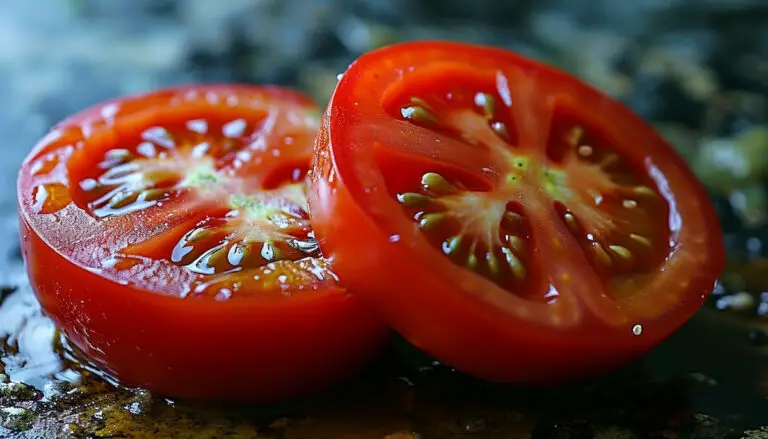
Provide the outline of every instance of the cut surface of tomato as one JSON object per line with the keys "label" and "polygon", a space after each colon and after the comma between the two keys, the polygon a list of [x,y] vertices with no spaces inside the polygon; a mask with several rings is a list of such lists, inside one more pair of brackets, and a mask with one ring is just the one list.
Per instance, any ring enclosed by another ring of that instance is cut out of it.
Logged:
{"label": "cut surface of tomato", "polygon": [[412,343],[448,365],[488,380],[545,385],[595,376],[637,359],[689,320],[711,291],[723,267],[723,243],[715,212],[701,186],[674,150],[628,109],[583,82],[553,68],[500,49],[445,42],[413,42],[386,47],[362,56],[343,74],[327,108],[316,143],[309,199],[312,225],[325,255],[358,295]]}
{"label": "cut surface of tomato", "polygon": [[181,397],[268,401],[316,391],[360,369],[380,351],[389,330],[348,295],[320,252],[308,220],[305,181],[318,124],[317,107],[300,93],[280,88],[239,85],[189,85],[109,101],[72,116],[53,128],[34,148],[21,167],[18,184],[22,247],[31,283],[44,310],[91,361],[125,385],[145,387],[160,394]]}

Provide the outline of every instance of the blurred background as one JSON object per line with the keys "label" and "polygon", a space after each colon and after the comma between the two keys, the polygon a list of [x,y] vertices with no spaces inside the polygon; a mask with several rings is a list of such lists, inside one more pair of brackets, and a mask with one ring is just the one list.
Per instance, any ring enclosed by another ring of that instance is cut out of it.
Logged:
{"label": "blurred background", "polygon": [[[323,105],[336,82],[336,75],[364,51],[402,40],[440,38],[502,46],[561,67],[617,97],[653,124],[681,152],[710,191],[717,204],[732,255],[749,261],[751,272],[768,271],[762,256],[768,254],[768,192],[765,184],[768,171],[768,3],[764,0],[470,0],[38,0],[24,1],[0,0],[0,133],[5,151],[0,166],[0,205],[12,205],[17,164],[46,129],[69,114],[109,98],[173,84],[218,81],[283,84],[303,89]],[[768,289],[768,281],[757,287],[731,278],[735,293],[749,292],[720,300],[718,307],[737,306],[768,314],[768,296],[752,290]]]}
{"label": "blurred background", "polygon": [[228,81],[285,84],[305,90],[322,103],[333,88],[337,75],[360,53],[385,44],[411,39],[442,38],[494,45],[512,49],[566,69],[615,96],[656,125],[688,159],[713,192],[725,196],[736,217],[755,229],[766,220],[766,190],[759,182],[768,168],[768,136],[766,132],[768,80],[768,2],[761,0],[515,0],[337,0],[40,0],[24,1],[0,0],[0,134],[5,146],[3,179],[10,185],[23,154],[48,127],[65,116],[104,99],[172,84],[202,81]]}
{"label": "blurred background", "polygon": [[[45,386],[31,377],[62,369],[50,345],[53,328],[40,314],[29,291],[19,258],[14,191],[17,167],[27,152],[49,127],[68,115],[106,99],[174,84],[197,82],[239,82],[280,84],[300,88],[323,104],[335,86],[337,74],[364,51],[399,41],[435,38],[487,44],[511,49],[567,70],[626,103],[659,130],[685,158],[708,189],[718,209],[729,252],[729,266],[708,307],[740,321],[727,344],[741,344],[768,354],[768,81],[768,0],[759,0],[273,0],[0,0],[0,193],[0,297],[15,305],[0,306],[0,339],[27,326],[27,341],[1,353],[6,372],[34,386]],[[719,366],[713,366],[717,353],[706,357],[704,372],[716,375],[721,365],[733,367],[721,377],[739,374],[749,398],[735,385],[701,393],[682,392],[687,409],[712,407],[695,415],[696,437],[727,437],[712,426],[724,426],[735,412],[755,411],[743,419],[759,420],[757,400],[768,401],[768,371],[750,357],[717,359]],[[543,418],[553,430],[590,417],[578,403]],[[676,381],[669,388],[638,384],[652,393],[626,410],[644,422],[642,409],[657,406],[656,396],[680,390]],[[701,350],[691,347],[693,358],[679,353],[691,343],[663,346],[657,358],[686,357],[688,362],[674,367],[659,359],[662,370],[688,370]],[[612,399],[596,410],[598,422],[613,423]],[[711,389],[715,380],[700,373],[695,384]],[[435,419],[448,419],[438,404]],[[750,364],[750,374],[743,374],[740,364]],[[536,437],[583,437],[545,435]]]}

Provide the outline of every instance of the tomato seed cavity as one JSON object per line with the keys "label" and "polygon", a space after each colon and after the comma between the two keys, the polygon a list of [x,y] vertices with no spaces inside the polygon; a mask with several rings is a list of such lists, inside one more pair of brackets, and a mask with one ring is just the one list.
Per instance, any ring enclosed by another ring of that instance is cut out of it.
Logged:
{"label": "tomato seed cavity", "polygon": [[607,138],[592,128],[580,123],[571,113],[556,108],[548,137],[547,155],[542,157],[531,152],[531,145],[515,145],[518,135],[510,136],[511,111],[500,104],[494,93],[458,90],[423,98],[409,96],[398,117],[442,135],[447,134],[469,146],[490,151],[496,163],[488,163],[501,171],[488,192],[469,191],[460,181],[436,171],[423,173],[418,191],[399,191],[395,197],[431,242],[455,263],[480,274],[512,291],[515,284],[527,278],[525,249],[530,238],[526,233],[526,212],[506,209],[508,202],[527,203],[528,197],[547,197],[596,270],[609,278],[644,271],[662,262],[669,241],[664,222],[667,215],[667,206],[649,182],[636,180],[635,174],[618,154],[613,152]]}

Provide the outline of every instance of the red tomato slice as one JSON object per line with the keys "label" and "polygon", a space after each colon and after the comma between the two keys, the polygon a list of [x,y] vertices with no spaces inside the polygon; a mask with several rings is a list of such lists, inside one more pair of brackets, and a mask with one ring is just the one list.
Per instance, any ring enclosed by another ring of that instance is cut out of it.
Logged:
{"label": "red tomato slice", "polygon": [[23,252],[33,287],[43,307],[76,346],[94,362],[125,385],[145,387],[157,393],[179,397],[243,399],[266,401],[315,391],[351,374],[376,355],[385,342],[388,330],[343,289],[319,251],[308,220],[304,185],[318,123],[316,106],[305,96],[285,89],[234,85],[208,85],[173,88],[107,102],[68,118],[38,143],[21,167],[18,186]]}
{"label": "red tomato slice", "polygon": [[357,295],[416,346],[449,365],[488,380],[543,385],[594,376],[636,359],[664,339],[694,314],[710,292],[723,267],[723,242],[713,207],[685,164],[659,136],[626,108],[571,76],[504,50],[444,42],[416,42],[391,46],[362,56],[343,74],[326,112],[318,138],[310,194],[311,221],[325,255]]}

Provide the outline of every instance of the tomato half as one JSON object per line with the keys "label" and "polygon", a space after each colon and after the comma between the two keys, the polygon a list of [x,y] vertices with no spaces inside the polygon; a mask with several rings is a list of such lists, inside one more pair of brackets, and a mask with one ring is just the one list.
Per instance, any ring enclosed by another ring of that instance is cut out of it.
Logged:
{"label": "tomato half", "polygon": [[568,74],[504,50],[445,42],[415,42],[390,46],[361,56],[343,75],[328,106],[318,138],[309,199],[311,221],[323,251],[335,269],[366,303],[415,345],[448,365],[485,379],[517,383],[546,384],[595,376],[638,358],[679,327],[696,312],[712,289],[723,267],[723,242],[713,207],[685,164],[659,136],[625,107]]}
{"label": "tomato half", "polygon": [[267,401],[315,391],[349,375],[373,358],[385,344],[388,329],[350,297],[321,255],[308,220],[304,185],[320,113],[307,97],[285,89],[239,85],[200,85],[160,90],[103,103],[64,120],[36,145],[22,166],[18,182],[22,245],[30,280],[42,306],[75,345],[101,368],[127,386],[140,386],[169,396]]}

